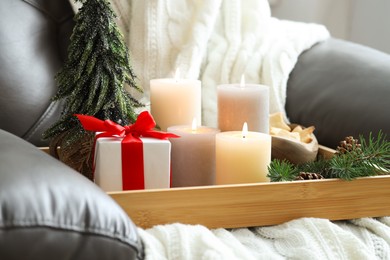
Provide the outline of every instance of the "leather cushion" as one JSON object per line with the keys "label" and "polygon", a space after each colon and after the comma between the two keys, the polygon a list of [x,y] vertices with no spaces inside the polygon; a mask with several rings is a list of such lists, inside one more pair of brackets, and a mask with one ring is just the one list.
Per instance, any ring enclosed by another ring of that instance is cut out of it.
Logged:
{"label": "leather cushion", "polygon": [[58,0],[54,1],[44,0],[30,0],[26,1],[16,0],[0,0],[0,128],[19,136],[38,146],[47,145],[47,141],[42,140],[42,132],[57,120],[62,109],[61,103],[52,103],[51,98],[56,93],[57,89],[54,77],[61,67],[66,56],[66,51],[73,26],[73,13],[68,0]]}
{"label": "leather cushion", "polygon": [[381,129],[388,137],[390,133],[390,104],[389,100],[390,94],[390,55],[352,42],[332,38],[315,46],[300,55],[297,63],[290,76],[288,83],[286,108],[287,114],[291,122],[297,123],[307,126],[313,125],[316,127],[315,134],[320,144],[335,148],[346,136],[353,135],[356,139],[360,134],[367,137],[371,131],[375,135]]}
{"label": "leather cushion", "polygon": [[137,259],[142,257],[142,246],[135,225],[116,202],[93,183],[69,167],[39,150],[31,144],[7,132],[0,129],[0,259],[123,259]]}

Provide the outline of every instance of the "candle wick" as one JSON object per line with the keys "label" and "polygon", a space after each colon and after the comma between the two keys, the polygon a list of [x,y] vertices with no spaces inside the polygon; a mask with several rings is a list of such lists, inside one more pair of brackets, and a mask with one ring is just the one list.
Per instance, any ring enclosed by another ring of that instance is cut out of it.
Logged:
{"label": "candle wick", "polygon": [[245,88],[245,80],[244,73],[241,77],[240,87],[241,89]]}
{"label": "candle wick", "polygon": [[176,83],[178,83],[180,76],[180,72],[179,68],[177,68],[175,74],[175,79]]}

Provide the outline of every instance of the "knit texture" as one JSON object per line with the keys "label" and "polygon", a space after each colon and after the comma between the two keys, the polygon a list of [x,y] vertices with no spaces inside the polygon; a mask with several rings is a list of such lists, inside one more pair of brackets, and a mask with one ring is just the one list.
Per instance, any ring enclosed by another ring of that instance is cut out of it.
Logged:
{"label": "knit texture", "polygon": [[339,259],[352,259],[356,260],[377,259],[389,259],[390,247],[390,217],[384,218],[364,218],[345,221],[332,222],[326,219],[310,218],[303,218],[290,221],[276,226],[234,229],[230,230],[222,229],[210,230],[203,226],[199,225],[170,224],[157,226],[146,230],[139,228],[139,233],[144,243],[146,260],[151,259],[189,260],[194,259],[243,259],[247,260],[256,259]]}
{"label": "knit texture", "polygon": [[[217,127],[217,100],[216,89],[219,84],[236,83],[240,81],[241,75],[245,75],[247,83],[263,84],[270,87],[270,113],[283,112],[287,121],[285,112],[286,92],[288,77],[295,65],[300,54],[315,44],[328,38],[330,34],[325,27],[321,25],[280,20],[272,17],[268,0],[217,0],[209,1],[187,0],[182,1],[166,0],[150,0],[146,1],[128,0],[110,0],[113,9],[118,16],[117,22],[130,49],[133,68],[144,91],[143,95],[130,89],[132,95],[146,105],[145,109],[149,109],[150,103],[150,79],[172,77],[178,67],[183,77],[202,80],[202,125]],[[80,6],[69,0],[76,12]]]}
{"label": "knit texture", "polygon": [[286,90],[288,77],[296,63],[298,56],[316,43],[329,38],[329,33],[323,25],[310,24],[279,20],[271,17],[268,1],[264,0],[224,0],[203,1],[191,0],[182,1],[164,0],[151,0],[147,1],[131,1],[130,19],[129,44],[134,64],[134,68],[145,91],[144,96],[140,97],[144,103],[149,104],[149,80],[156,78],[173,77],[175,70],[179,68],[183,77],[202,80],[202,116],[204,125],[217,127],[217,105],[216,88],[218,84],[233,83],[238,83],[244,73],[247,83],[256,83],[270,86],[270,112],[285,112],[284,108],[286,97]]}

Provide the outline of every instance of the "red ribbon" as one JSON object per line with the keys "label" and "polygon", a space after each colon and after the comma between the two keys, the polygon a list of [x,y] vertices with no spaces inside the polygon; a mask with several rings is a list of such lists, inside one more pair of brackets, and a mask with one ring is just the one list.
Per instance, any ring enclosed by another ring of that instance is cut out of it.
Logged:
{"label": "red ribbon", "polygon": [[84,129],[88,131],[99,132],[103,132],[95,136],[95,140],[101,137],[123,137],[121,144],[122,170],[122,182],[123,190],[145,189],[144,178],[143,144],[140,137],[148,137],[162,139],[175,138],[180,136],[171,133],[161,132],[152,129],[155,128],[156,124],[151,114],[147,111],[142,111],[139,115],[135,123],[127,126],[122,126],[110,120],[101,120],[92,116],[76,114]]}

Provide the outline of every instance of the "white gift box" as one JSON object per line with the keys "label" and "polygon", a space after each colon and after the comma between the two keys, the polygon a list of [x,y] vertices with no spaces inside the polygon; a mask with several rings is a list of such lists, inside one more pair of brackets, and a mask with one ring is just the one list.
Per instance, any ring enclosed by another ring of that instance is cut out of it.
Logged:
{"label": "white gift box", "polygon": [[[122,165],[121,144],[122,138],[116,137],[101,137],[96,140],[95,151],[95,171],[94,173],[95,183],[105,191],[122,191]],[[170,178],[171,143],[167,140],[163,140],[152,138],[140,138],[143,144],[144,179],[145,189],[170,188],[171,176]]]}

